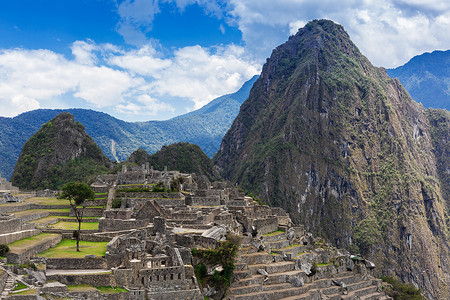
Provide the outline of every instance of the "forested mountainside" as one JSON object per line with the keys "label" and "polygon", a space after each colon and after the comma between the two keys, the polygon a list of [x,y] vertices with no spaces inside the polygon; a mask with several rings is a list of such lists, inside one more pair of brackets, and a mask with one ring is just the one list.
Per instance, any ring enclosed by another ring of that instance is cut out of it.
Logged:
{"label": "forested mountainside", "polygon": [[157,170],[164,170],[164,166],[169,170],[177,170],[183,173],[194,173],[197,175],[206,175],[210,181],[219,180],[220,176],[213,164],[211,159],[204,153],[198,145],[180,142],[166,146],[164,146],[154,154],[150,155],[143,149],[139,149],[133,152],[127,160],[126,163],[130,163],[138,165],[144,164],[148,162],[149,166],[153,166]]}
{"label": "forested mountainside", "polygon": [[443,193],[447,187],[442,180],[449,168],[438,166],[437,162],[445,161],[445,154],[448,137],[448,119],[442,116],[433,118],[432,125],[423,106],[413,101],[399,81],[389,77],[384,69],[374,67],[352,42],[343,27],[327,20],[316,20],[309,23],[285,43],[274,49],[231,128],[225,136],[214,161],[223,176],[274,206],[280,206],[287,210],[295,221],[304,224],[307,230],[321,235],[339,247],[344,247],[375,261],[378,274],[392,275],[420,286],[428,299],[449,299],[450,274],[449,249],[449,207]]}
{"label": "forested mountainside", "polygon": [[14,185],[26,190],[37,189],[51,189],[56,190],[66,183],[76,181],[88,181],[90,177],[110,171],[111,164],[110,160],[106,157],[92,139],[85,131],[84,126],[80,123],[75,121],[73,115],[66,113],[61,113],[45,124],[26,142],[16,164],[11,180]]}
{"label": "forested mountainside", "polygon": [[222,138],[230,127],[238,113],[240,105],[247,98],[251,88],[257,77],[257,75],[244,84],[237,92],[217,98],[198,110],[189,113],[166,121],[128,122],[117,119],[107,114],[91,110],[81,109],[55,110],[41,109],[27,112],[13,118],[0,117],[0,173],[9,179],[24,144],[41,126],[62,112],[68,112],[74,115],[76,120],[84,125],[87,133],[91,136],[107,157],[114,161],[124,161],[136,149],[141,148],[151,153],[158,151],[162,146],[178,142],[187,142],[197,144],[210,158],[218,150]]}
{"label": "forested mountainside", "polygon": [[414,57],[404,65],[393,69],[387,69],[387,74],[393,78],[398,78],[414,100],[422,103],[425,108],[440,108],[450,110],[450,50],[445,51],[434,51],[431,53],[426,53]]}

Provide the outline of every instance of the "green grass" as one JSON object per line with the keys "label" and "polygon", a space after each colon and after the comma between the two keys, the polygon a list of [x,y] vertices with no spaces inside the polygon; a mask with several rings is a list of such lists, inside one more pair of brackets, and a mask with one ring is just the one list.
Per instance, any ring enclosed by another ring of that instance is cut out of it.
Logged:
{"label": "green grass", "polygon": [[27,286],[21,283],[16,283],[14,288],[13,291],[16,291],[21,290],[27,288]]}
{"label": "green grass", "polygon": [[77,285],[67,285],[69,292],[74,291],[89,291],[96,290],[96,288],[91,285],[85,284],[81,284]]}
{"label": "green grass", "polygon": [[303,244],[294,244],[290,245],[284,248],[287,249],[292,248],[300,246],[303,246]]}
{"label": "green grass", "polygon": [[331,264],[332,263],[321,263],[317,264],[317,266],[327,266]]}
{"label": "green grass", "polygon": [[20,292],[10,293],[10,295],[34,295],[38,292],[37,291],[36,289],[28,289]]}
{"label": "green grass", "polygon": [[62,209],[33,209],[16,212],[11,213],[18,217],[26,216],[31,215],[46,212],[62,213],[63,212],[70,212],[70,210],[69,208],[66,208]]}
{"label": "green grass", "polygon": [[63,239],[59,244],[54,247],[47,250],[36,255],[40,257],[53,258],[84,258],[85,255],[89,255],[104,256],[106,252],[106,246],[109,242],[100,242],[80,241],[80,252],[76,251],[76,240]]}
{"label": "green grass", "polygon": [[58,199],[54,197],[34,197],[23,200],[26,203],[33,203],[39,205],[70,205],[69,200]]}
{"label": "green grass", "polygon": [[[61,221],[54,224],[50,225],[52,229],[75,230],[78,229],[78,222],[69,222]],[[86,223],[82,222],[81,225],[81,230],[97,230],[99,226],[99,224],[98,222]]]}
{"label": "green grass", "polygon": [[263,236],[274,236],[278,235],[283,234],[286,232],[281,230],[277,230],[269,233],[263,234]]}
{"label": "green grass", "polygon": [[28,248],[30,248],[36,245],[41,243],[42,241],[49,240],[53,238],[59,234],[44,233],[31,237],[22,239],[9,244],[8,245],[10,249],[10,252],[16,253],[20,253],[24,250]]}
{"label": "green grass", "polygon": [[125,289],[120,287],[102,286],[99,286],[101,287],[95,287],[103,294],[120,293],[125,292],[129,292]]}

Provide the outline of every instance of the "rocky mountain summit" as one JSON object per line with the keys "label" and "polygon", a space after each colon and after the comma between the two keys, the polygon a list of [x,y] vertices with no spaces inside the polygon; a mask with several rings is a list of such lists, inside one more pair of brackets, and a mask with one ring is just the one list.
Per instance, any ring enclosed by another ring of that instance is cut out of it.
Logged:
{"label": "rocky mountain summit", "polygon": [[430,121],[423,106],[413,101],[399,81],[388,76],[384,68],[375,68],[352,42],[343,27],[327,20],[316,20],[309,23],[284,44],[274,49],[231,128],[224,138],[214,161],[224,177],[259,196],[272,206],[280,206],[289,212],[294,221],[305,225],[305,229],[321,236],[339,246],[359,252],[376,262],[378,274],[392,275],[421,287],[427,299],[450,299],[449,205],[442,193],[449,187],[441,180],[449,166],[444,154],[440,156],[434,145],[445,145],[448,135],[445,114]]}
{"label": "rocky mountain summit", "polygon": [[90,176],[96,175],[108,171],[111,163],[94,141],[86,132],[84,127],[81,123],[75,122],[73,114],[68,113],[62,113],[43,125],[25,144],[17,162],[11,179],[12,183],[22,189],[57,189],[63,184],[72,181],[84,181]]}

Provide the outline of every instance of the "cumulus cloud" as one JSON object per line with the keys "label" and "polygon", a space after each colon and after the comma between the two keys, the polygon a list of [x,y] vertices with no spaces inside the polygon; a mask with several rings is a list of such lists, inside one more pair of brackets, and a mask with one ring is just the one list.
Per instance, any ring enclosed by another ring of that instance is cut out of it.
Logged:
{"label": "cumulus cloud", "polygon": [[[229,13],[236,21],[237,25],[243,34],[243,38],[247,44],[248,52],[263,55],[265,49],[266,56],[270,55],[270,51],[279,44],[286,40],[288,34],[293,34],[297,25],[301,25],[302,20],[308,20],[324,18],[333,20],[343,25],[359,48],[374,64],[389,67],[397,66],[404,63],[413,56],[427,51],[450,48],[450,36],[444,28],[449,24],[450,2],[443,0],[422,1],[418,0],[396,0],[362,1],[343,0],[338,2],[329,0],[319,1],[281,1],[261,0],[257,1],[245,0],[230,0],[231,4]],[[266,43],[262,46],[260,41],[265,39]],[[278,36],[274,34],[274,30],[278,31]]]}
{"label": "cumulus cloud", "polygon": [[226,47],[206,48],[195,46],[178,49],[171,58],[163,58],[150,44],[137,49],[125,50],[110,44],[97,45],[92,41],[75,41],[71,47],[74,58],[70,59],[49,50],[36,50],[14,49],[0,51],[0,104],[3,116],[12,116],[25,111],[42,107],[51,100],[55,103],[67,96],[74,101],[78,98],[85,102],[89,108],[106,109],[129,115],[146,115],[153,116],[159,112],[174,112],[174,107],[163,99],[177,97],[190,100],[197,109],[214,98],[237,90],[241,84],[259,71],[259,65],[243,60],[243,48],[231,45]]}
{"label": "cumulus cloud", "polygon": [[194,102],[194,108],[199,108],[218,96],[237,90],[244,81],[259,73],[260,66],[256,63],[250,62],[243,58],[245,50],[240,46],[230,45],[226,47],[206,48],[197,45],[176,50],[171,59],[159,59],[156,51],[147,45],[136,51],[131,51],[119,56],[110,57],[109,63],[122,68],[133,74],[143,75],[151,79],[146,85],[141,87],[142,90],[162,97],[166,96],[188,98]]}

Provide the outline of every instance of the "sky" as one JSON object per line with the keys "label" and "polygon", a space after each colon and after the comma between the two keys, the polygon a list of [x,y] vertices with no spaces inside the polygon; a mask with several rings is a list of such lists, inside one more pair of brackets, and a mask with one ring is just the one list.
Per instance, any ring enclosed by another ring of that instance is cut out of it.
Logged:
{"label": "sky", "polygon": [[104,112],[126,121],[164,120],[199,108],[215,98],[236,91],[246,81],[261,71],[264,62],[274,48],[285,41],[312,19],[330,19],[344,26],[353,41],[374,65],[388,68],[402,65],[414,56],[427,52],[450,49],[450,1],[442,0],[208,0],[0,0],[0,116],[12,117],[24,112],[40,108],[86,108]]}

